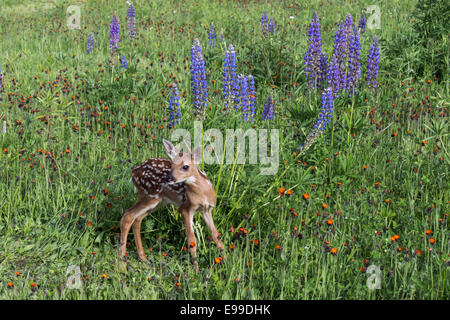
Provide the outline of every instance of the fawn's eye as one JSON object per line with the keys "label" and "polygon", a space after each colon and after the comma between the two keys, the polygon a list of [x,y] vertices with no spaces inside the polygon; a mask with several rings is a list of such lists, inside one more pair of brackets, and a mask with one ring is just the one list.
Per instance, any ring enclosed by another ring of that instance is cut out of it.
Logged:
{"label": "fawn's eye", "polygon": [[184,165],[183,168],[183,170],[187,171],[189,168],[189,166],[188,165]]}

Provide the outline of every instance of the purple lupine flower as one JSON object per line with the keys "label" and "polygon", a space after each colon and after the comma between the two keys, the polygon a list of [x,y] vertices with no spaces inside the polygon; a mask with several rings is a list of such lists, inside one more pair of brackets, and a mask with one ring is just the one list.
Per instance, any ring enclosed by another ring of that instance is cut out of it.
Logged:
{"label": "purple lupine flower", "polygon": [[229,53],[229,78],[231,82],[231,95],[228,96],[228,101],[229,101],[233,100],[235,109],[239,108],[240,86],[239,80],[236,73],[236,54],[233,46],[230,44],[228,49]]}
{"label": "purple lupine flower", "polygon": [[209,46],[213,48],[215,47],[216,31],[215,27],[214,27],[213,23],[211,23],[210,28],[208,33],[209,45]]}
{"label": "purple lupine flower", "polygon": [[338,29],[335,34],[335,38],[334,42],[332,59],[328,71],[328,77],[327,75],[329,85],[330,85],[336,98],[340,90],[345,88],[346,74],[346,68],[345,64],[347,59],[347,52],[346,45],[347,41],[344,24],[340,22]]}
{"label": "purple lupine flower", "polygon": [[226,50],[223,65],[223,98],[225,101],[225,106],[227,106],[227,99],[231,94],[231,86],[230,71],[231,67],[230,62],[230,54],[231,54],[229,50]]}
{"label": "purple lupine flower", "polygon": [[225,56],[223,68],[223,79],[224,83],[223,92],[223,98],[225,101],[225,108],[228,108],[230,104],[235,98],[237,96],[238,86],[236,71],[236,54],[233,45],[230,44],[227,51],[225,52]]}
{"label": "purple lupine flower", "polygon": [[198,118],[203,118],[206,110],[208,98],[208,91],[206,79],[206,70],[204,61],[202,53],[202,48],[199,39],[195,38],[191,51],[191,85],[193,96],[193,102],[195,110],[194,113]]}
{"label": "purple lupine flower", "polygon": [[364,13],[362,13],[360,19],[358,27],[360,34],[363,34],[365,31],[367,21],[365,16]]}
{"label": "purple lupine flower", "polygon": [[267,37],[268,33],[268,17],[266,11],[264,11],[263,15],[261,17],[261,24],[262,32],[264,37]]}
{"label": "purple lupine flower", "polygon": [[324,132],[326,128],[332,117],[333,109],[333,94],[332,89],[333,88],[329,87],[327,89],[323,91],[321,101],[321,110],[317,120],[313,127],[313,131],[316,130],[323,132]]}
{"label": "purple lupine flower", "polygon": [[328,87],[327,89],[322,92],[321,106],[321,110],[319,114],[318,118],[311,131],[306,138],[305,142],[298,148],[300,154],[306,152],[311,146],[318,137],[319,137],[320,133],[324,132],[328,124],[332,118],[333,108],[333,91],[332,87]]}
{"label": "purple lupine flower", "polygon": [[247,121],[250,112],[249,108],[249,104],[248,83],[248,78],[241,74],[238,78],[240,87],[240,100],[239,107],[241,110],[242,115],[244,121]]}
{"label": "purple lupine flower", "polygon": [[0,91],[4,90],[3,89],[3,74],[0,66]]}
{"label": "purple lupine flower", "polygon": [[272,33],[273,34],[275,30],[275,24],[273,18],[271,18],[268,25],[268,32]]}
{"label": "purple lupine flower", "polygon": [[136,33],[135,18],[135,9],[132,2],[129,2],[129,6],[127,14],[128,26],[128,34],[130,41],[133,41],[135,37]]}
{"label": "purple lupine flower", "polygon": [[169,102],[168,110],[169,110],[168,128],[172,128],[173,127],[175,123],[179,124],[181,117],[180,102],[180,97],[177,90],[177,86],[175,82],[171,84],[171,96]]}
{"label": "purple lupine flower", "polygon": [[110,46],[111,54],[114,54],[118,48],[119,37],[120,29],[119,23],[116,15],[114,14],[112,21],[110,25]]}
{"label": "purple lupine flower", "polygon": [[358,29],[354,28],[352,33],[350,36],[350,43],[348,63],[348,70],[346,82],[346,87],[350,94],[353,94],[355,89],[358,84],[361,77],[361,66],[360,59],[361,61],[360,53],[361,47],[359,34]]}
{"label": "purple lupine flower", "polygon": [[90,53],[93,51],[94,45],[94,38],[93,33],[91,33],[88,38],[87,48],[87,52]]}
{"label": "purple lupine flower", "polygon": [[350,45],[350,38],[354,28],[353,22],[353,18],[351,14],[347,14],[344,24],[344,30],[346,41],[346,45],[345,49],[347,53],[348,53]]}
{"label": "purple lupine flower", "polygon": [[379,57],[380,59],[379,45],[377,37],[374,37],[370,49],[369,48],[367,67],[367,75],[366,77],[368,86],[375,89],[377,86],[377,81],[379,66]]}
{"label": "purple lupine flower", "polygon": [[120,67],[126,69],[128,69],[128,64],[125,53],[123,53],[122,57],[120,59],[120,65],[121,63]]}
{"label": "purple lupine flower", "polygon": [[320,77],[320,56],[322,49],[321,37],[320,30],[320,24],[318,16],[315,11],[309,28],[308,34],[309,40],[309,46],[305,54],[304,61],[305,71],[305,75],[307,82],[307,88],[312,88],[318,86],[318,80]]}
{"label": "purple lupine flower", "polygon": [[328,73],[328,69],[329,67],[328,62],[328,58],[326,52],[322,52],[320,55],[320,66],[319,70],[318,85],[319,85],[321,89],[323,89],[325,85]]}
{"label": "purple lupine flower", "polygon": [[255,97],[256,99],[255,92],[255,84],[254,77],[251,75],[249,75],[248,78],[248,85],[249,105],[249,114],[252,122],[254,121],[255,109]]}
{"label": "purple lupine flower", "polygon": [[265,120],[269,120],[273,119],[273,104],[272,97],[273,96],[269,95],[263,107],[262,119]]}

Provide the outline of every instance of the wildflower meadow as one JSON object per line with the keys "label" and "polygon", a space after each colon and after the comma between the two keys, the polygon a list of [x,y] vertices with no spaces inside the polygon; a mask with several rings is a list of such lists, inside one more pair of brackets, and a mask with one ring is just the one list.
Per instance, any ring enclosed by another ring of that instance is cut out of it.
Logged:
{"label": "wildflower meadow", "polygon": [[[450,296],[450,237],[448,216],[450,212],[449,61],[450,4],[444,0],[384,1],[211,1],[137,0],[129,1],[3,0],[0,9],[0,299],[206,299],[266,300],[355,299],[391,300],[404,299],[448,300]],[[225,251],[218,250],[199,212],[193,217],[199,272],[194,271],[181,213],[172,204],[154,211],[142,221],[142,242],[148,262],[139,261],[132,229],[128,238],[125,270],[119,254],[122,214],[137,202],[138,194],[130,178],[132,168],[151,158],[168,158],[162,140],[202,146],[203,160],[198,165],[211,182],[217,196],[212,215]]]}

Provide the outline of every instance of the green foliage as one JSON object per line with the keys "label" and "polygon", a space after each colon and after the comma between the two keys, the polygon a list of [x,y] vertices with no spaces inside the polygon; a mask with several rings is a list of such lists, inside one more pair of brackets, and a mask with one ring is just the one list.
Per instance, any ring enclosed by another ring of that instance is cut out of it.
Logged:
{"label": "green foliage", "polygon": [[419,0],[415,9],[411,14],[412,26],[410,30],[398,34],[391,43],[386,43],[387,54],[393,63],[392,67],[397,68],[396,63],[400,61],[411,71],[412,75],[416,77],[429,76],[435,77],[440,81],[444,81],[448,80],[449,60],[449,42],[448,33],[450,29],[450,5],[448,1],[442,0]]}

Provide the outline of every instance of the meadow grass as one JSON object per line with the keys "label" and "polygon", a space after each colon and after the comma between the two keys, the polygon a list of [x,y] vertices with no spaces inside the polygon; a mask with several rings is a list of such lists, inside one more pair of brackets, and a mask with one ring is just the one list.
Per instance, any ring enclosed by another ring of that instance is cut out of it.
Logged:
{"label": "meadow grass", "polygon": [[[392,1],[380,3],[381,29],[369,30],[361,36],[363,76],[372,33],[382,42],[378,90],[369,90],[364,84],[353,97],[336,98],[332,124],[304,156],[295,155],[315,121],[320,108],[320,92],[306,90],[302,60],[308,44],[307,31],[313,12],[317,11],[321,23],[324,48],[330,58],[337,24],[350,12],[356,21],[371,2],[313,1],[309,3],[248,1],[134,1],[138,38],[132,43],[126,36],[126,1],[81,1],[81,30],[66,29],[68,1],[4,1],[0,7],[0,68],[4,74],[0,105],[0,125],[6,124],[6,133],[0,133],[0,298],[5,299],[449,299],[449,177],[448,80],[438,81],[430,75],[419,78],[410,77],[408,61],[385,56],[385,48],[398,33],[412,33],[410,15],[416,2]],[[167,108],[171,82],[178,81],[182,115],[181,123],[174,126],[194,132],[190,85],[190,50],[194,37],[201,40],[208,74],[209,102],[203,129],[244,128],[280,129],[280,168],[275,176],[260,176],[258,164],[203,165],[219,196],[213,215],[227,251],[227,259],[221,265],[214,262],[220,253],[208,237],[208,231],[199,214],[193,219],[198,243],[199,274],[194,273],[186,246],[185,232],[179,212],[170,206],[152,213],[143,222],[142,235],[150,265],[138,261],[132,234],[128,239],[128,273],[119,270],[118,234],[120,217],[138,198],[130,179],[130,168],[152,157],[165,157],[161,138],[170,138],[171,130],[167,128]],[[243,122],[239,112],[223,113],[222,68],[225,46],[232,43],[237,51],[238,72],[255,75],[257,111],[254,124]],[[118,57],[125,53],[130,67],[126,70],[109,63],[109,26],[113,13],[118,14],[121,30]],[[264,39],[259,20],[264,9],[277,25],[276,33]],[[82,289],[69,289],[67,267],[80,266]],[[380,267],[380,290],[371,290],[367,285],[369,265]],[[274,120],[261,121],[262,106],[270,93],[274,98]],[[216,48],[208,48],[208,29],[212,21],[217,31]],[[86,53],[87,38],[92,31],[96,46],[91,54]],[[226,43],[219,40],[222,29]],[[293,191],[289,195],[280,188]]]}

